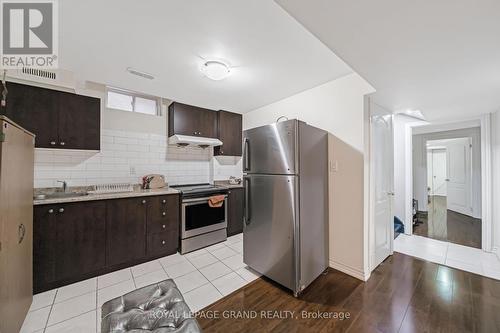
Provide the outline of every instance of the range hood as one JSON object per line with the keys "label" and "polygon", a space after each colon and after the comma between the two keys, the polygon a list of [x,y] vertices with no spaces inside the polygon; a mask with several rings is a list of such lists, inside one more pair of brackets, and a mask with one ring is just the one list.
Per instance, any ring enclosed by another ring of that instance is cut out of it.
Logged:
{"label": "range hood", "polygon": [[204,148],[212,146],[219,146],[224,143],[218,139],[194,136],[182,135],[177,134],[169,137],[169,144],[173,144],[183,146],[193,145],[202,147]]}

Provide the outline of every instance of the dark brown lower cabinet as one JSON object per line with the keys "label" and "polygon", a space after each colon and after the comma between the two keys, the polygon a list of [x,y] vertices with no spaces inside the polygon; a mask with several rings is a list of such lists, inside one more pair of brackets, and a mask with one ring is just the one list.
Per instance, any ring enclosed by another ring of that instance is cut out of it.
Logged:
{"label": "dark brown lower cabinet", "polygon": [[113,266],[138,259],[145,256],[146,252],[146,236],[147,206],[148,198],[131,198],[129,199],[119,199],[109,201],[106,218],[106,252],[107,256],[106,261],[108,266]]}
{"label": "dark brown lower cabinet", "polygon": [[229,191],[228,200],[228,214],[227,221],[228,219],[227,235],[230,236],[243,232],[243,228],[244,200],[244,192],[243,188],[233,188]]}
{"label": "dark brown lower cabinet", "polygon": [[84,203],[76,203],[48,206],[36,206],[34,216],[34,245],[33,249],[34,265],[34,291],[59,281],[70,280],[76,276],[101,270],[105,265],[105,215],[106,207],[104,202],[88,202]]}
{"label": "dark brown lower cabinet", "polygon": [[177,252],[179,239],[180,203],[179,195],[156,196],[48,205],[39,205],[34,207],[33,259],[34,279],[34,293],[38,293],[151,260]]}

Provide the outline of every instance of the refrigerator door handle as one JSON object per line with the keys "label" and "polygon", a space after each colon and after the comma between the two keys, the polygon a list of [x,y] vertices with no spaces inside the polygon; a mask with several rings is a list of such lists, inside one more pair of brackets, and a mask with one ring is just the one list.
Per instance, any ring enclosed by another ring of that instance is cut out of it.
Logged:
{"label": "refrigerator door handle", "polygon": [[249,225],[250,223],[251,216],[250,211],[250,178],[245,176],[244,178],[245,186],[244,184],[245,192],[245,200],[244,219],[245,225]]}
{"label": "refrigerator door handle", "polygon": [[250,162],[249,157],[250,159],[249,153],[250,145],[249,147],[249,142],[248,138],[245,138],[244,141],[244,152],[243,156],[244,162],[244,166],[243,167],[244,171],[249,171],[250,169]]}

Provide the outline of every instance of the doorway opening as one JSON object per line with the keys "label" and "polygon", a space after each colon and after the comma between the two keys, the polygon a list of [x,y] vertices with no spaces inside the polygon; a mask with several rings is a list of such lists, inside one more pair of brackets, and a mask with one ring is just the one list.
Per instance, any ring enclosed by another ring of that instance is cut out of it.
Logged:
{"label": "doorway opening", "polygon": [[[425,146],[426,168],[427,202],[423,206],[426,210],[418,210],[413,227],[413,234],[446,242],[481,249],[482,225],[479,213],[474,214],[474,209],[478,210],[481,205],[480,188],[479,195],[475,195],[474,190],[481,182],[480,173],[480,154],[474,154],[474,148],[479,149],[479,145],[473,145],[473,136],[444,139],[424,139]],[[415,179],[414,189],[422,186],[421,179]]]}

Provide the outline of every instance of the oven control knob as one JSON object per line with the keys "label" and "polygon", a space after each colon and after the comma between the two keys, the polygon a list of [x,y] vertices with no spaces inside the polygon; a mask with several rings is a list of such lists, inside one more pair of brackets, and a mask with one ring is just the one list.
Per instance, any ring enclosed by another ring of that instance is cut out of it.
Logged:
{"label": "oven control knob", "polygon": [[166,216],[166,212],[164,212],[163,211],[162,216]]}

